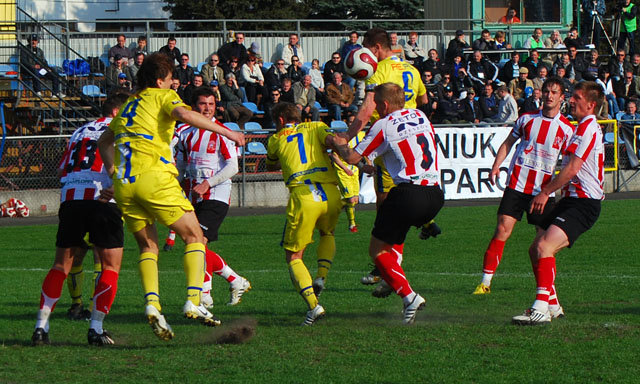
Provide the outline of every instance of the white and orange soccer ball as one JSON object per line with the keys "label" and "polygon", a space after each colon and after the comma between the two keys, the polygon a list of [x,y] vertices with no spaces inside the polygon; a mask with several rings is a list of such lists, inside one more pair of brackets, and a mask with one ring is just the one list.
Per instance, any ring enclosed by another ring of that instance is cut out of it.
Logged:
{"label": "white and orange soccer ball", "polygon": [[345,71],[348,75],[357,80],[365,80],[371,77],[376,71],[378,63],[376,56],[367,48],[361,48],[352,50],[347,56],[344,62]]}

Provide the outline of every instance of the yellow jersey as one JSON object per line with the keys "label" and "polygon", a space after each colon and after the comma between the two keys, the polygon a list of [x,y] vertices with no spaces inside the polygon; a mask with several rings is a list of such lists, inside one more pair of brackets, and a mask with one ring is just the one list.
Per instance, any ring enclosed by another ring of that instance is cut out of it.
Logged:
{"label": "yellow jersey", "polygon": [[326,150],[325,139],[329,134],[327,125],[320,122],[309,122],[296,125],[287,125],[270,137],[268,143],[267,163],[272,164],[280,162],[285,183],[289,188],[312,183],[330,183],[337,184],[337,177]]}
{"label": "yellow jersey", "polygon": [[[348,142],[348,146],[353,149],[361,142],[366,135],[364,131],[360,131]],[[340,159],[354,174],[357,177],[359,170],[356,165],[349,164],[340,157]],[[335,167],[339,177],[343,176],[348,177],[342,168],[336,165]]]}
{"label": "yellow jersey", "polygon": [[108,127],[114,132],[116,146],[114,179],[127,179],[151,170],[162,170],[177,175],[177,171],[172,162],[173,157],[170,147],[170,143],[174,133],[175,121],[171,115],[172,111],[178,107],[189,108],[173,89],[147,88],[130,97]]}
{"label": "yellow jersey", "polygon": [[[426,88],[423,83],[419,72],[414,66],[393,55],[384,59],[379,62],[376,71],[365,83],[367,91],[372,91],[375,86],[385,83],[391,82],[396,84],[403,88],[405,95],[405,103],[404,108],[417,108],[417,99],[426,93]],[[378,111],[374,111],[371,120],[372,123],[379,119]]]}

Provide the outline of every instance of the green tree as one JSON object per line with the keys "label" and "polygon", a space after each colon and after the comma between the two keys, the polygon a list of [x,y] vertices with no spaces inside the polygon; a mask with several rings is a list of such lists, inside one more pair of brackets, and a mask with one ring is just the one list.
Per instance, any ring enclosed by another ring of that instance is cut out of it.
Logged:
{"label": "green tree", "polygon": [[[367,30],[370,24],[356,21],[364,19],[405,19],[410,20],[424,17],[423,0],[360,0],[356,1],[338,0],[318,0],[313,2],[309,17],[311,19],[332,19],[339,20],[331,26],[335,27],[333,28],[351,30]],[[402,23],[380,22],[375,24],[376,26],[389,29],[398,28],[411,29],[411,23]],[[354,20],[347,22],[339,21],[341,20]]]}

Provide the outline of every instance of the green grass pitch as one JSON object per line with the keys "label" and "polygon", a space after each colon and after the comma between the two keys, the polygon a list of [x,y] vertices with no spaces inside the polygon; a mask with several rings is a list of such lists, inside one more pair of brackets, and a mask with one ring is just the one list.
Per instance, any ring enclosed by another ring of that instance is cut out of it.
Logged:
{"label": "green grass pitch", "polygon": [[[404,268],[414,289],[427,299],[427,307],[418,314],[415,325],[408,327],[401,325],[401,300],[395,296],[379,300],[370,295],[371,288],[359,284],[360,277],[370,269],[367,252],[374,211],[358,211],[359,234],[349,233],[343,214],[336,232],[337,254],[321,301],[328,316],[311,328],[300,327],[307,308],[291,286],[282,248],[278,247],[285,215],[228,217],[221,228],[220,241],[213,246],[236,271],[250,279],[254,287],[237,307],[227,307],[228,285],[220,277],[214,277],[214,311],[226,327],[249,320],[257,323],[254,337],[244,344],[215,344],[216,330],[182,318],[181,309],[185,299],[185,280],[181,265],[182,245],[160,255],[160,292],[165,315],[177,335],[169,343],[156,339],[144,318],[135,242],[127,235],[118,295],[104,326],[111,332],[117,344],[108,348],[89,347],[86,342],[88,323],[67,321],[65,312],[71,303],[66,287],[51,320],[51,346],[36,348],[30,346],[41,284],[53,260],[56,226],[0,227],[0,383],[118,382],[131,383],[161,382],[264,383],[416,383],[420,382],[483,383],[596,382],[637,383],[640,376],[640,253],[637,240],[640,227],[640,200],[604,201],[602,213],[594,228],[582,236],[573,248],[559,253],[556,286],[567,317],[544,327],[517,327],[509,321],[533,302],[535,283],[526,251],[534,235],[532,226],[520,222],[508,244],[489,296],[478,297],[470,295],[480,280],[483,254],[495,226],[496,206],[443,208],[437,220],[444,233],[436,239],[419,240],[415,229],[410,232],[405,248]],[[88,256],[85,263],[85,303],[90,293],[92,262]],[[316,270],[315,245],[309,247],[304,259],[313,276]]]}

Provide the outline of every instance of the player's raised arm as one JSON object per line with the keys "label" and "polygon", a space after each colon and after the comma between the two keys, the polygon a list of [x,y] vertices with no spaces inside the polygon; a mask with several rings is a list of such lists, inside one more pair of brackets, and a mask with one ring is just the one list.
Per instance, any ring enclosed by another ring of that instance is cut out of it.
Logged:
{"label": "player's raised arm", "polygon": [[347,142],[357,135],[366,125],[372,116],[375,109],[374,93],[370,91],[365,93],[365,98],[354,120],[351,124],[347,132],[348,138]]}
{"label": "player's raised arm", "polygon": [[500,166],[511,150],[517,139],[510,134],[504,141],[500,146],[493,164],[492,169],[489,176],[491,184],[495,185],[496,178],[498,177],[500,170]]}
{"label": "player's raised arm", "polygon": [[244,135],[241,133],[232,131],[217,123],[216,123],[196,112],[191,111],[184,107],[175,107],[171,114],[174,119],[184,122],[192,126],[214,132],[226,137],[234,142],[239,146],[243,146],[245,143]]}
{"label": "player's raised arm", "polygon": [[348,146],[348,140],[341,136],[335,135],[328,135],[325,139],[325,145],[329,148],[336,152],[342,159],[348,163],[353,165],[357,164],[362,160],[362,156]]}

